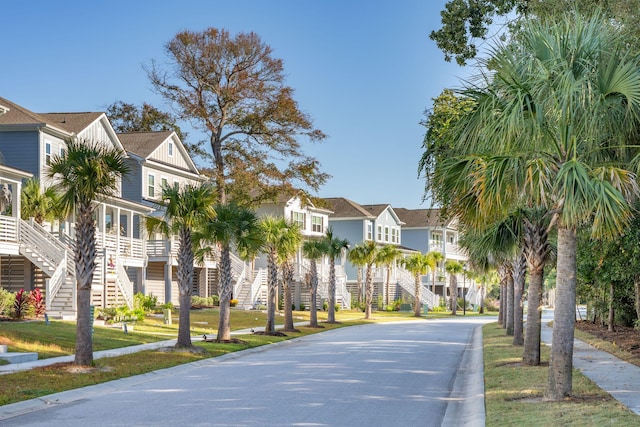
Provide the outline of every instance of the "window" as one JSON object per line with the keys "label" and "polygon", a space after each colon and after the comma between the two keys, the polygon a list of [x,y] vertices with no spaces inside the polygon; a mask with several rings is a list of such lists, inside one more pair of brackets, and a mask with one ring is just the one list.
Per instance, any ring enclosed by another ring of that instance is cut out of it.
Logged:
{"label": "window", "polygon": [[167,178],[163,177],[161,179],[161,185],[162,189],[167,188],[168,186],[168,182]]}
{"label": "window", "polygon": [[367,221],[366,228],[366,240],[373,240],[373,233],[372,229],[373,229],[372,223],[368,222]]}
{"label": "window", "polygon": [[155,176],[151,174],[149,174],[148,177],[148,197],[152,198],[155,197]]}
{"label": "window", "polygon": [[389,242],[389,227],[385,226],[385,242]]}
{"label": "window", "polygon": [[174,189],[179,190],[180,186],[180,184],[179,180],[175,180],[174,179],[173,184]]}
{"label": "window", "polygon": [[323,218],[320,216],[312,216],[312,231],[322,233],[323,231]]}
{"label": "window", "polygon": [[391,231],[391,242],[393,243],[397,243],[397,230],[394,228],[392,228]]}
{"label": "window", "polygon": [[377,239],[378,241],[382,241],[382,226],[378,225],[380,226],[377,226]]}
{"label": "window", "polygon": [[51,143],[47,142],[45,144],[45,163],[46,165],[50,165],[51,163],[51,157],[52,151]]}
{"label": "window", "polygon": [[168,155],[169,157],[173,157],[174,148],[174,144],[171,142],[169,142],[168,145]]}
{"label": "window", "polygon": [[61,147],[59,151],[59,153],[60,157],[64,157],[64,156],[66,152],[65,148],[63,147]]}
{"label": "window", "polygon": [[302,230],[306,229],[305,228],[305,213],[301,212],[292,212],[292,222],[299,225]]}

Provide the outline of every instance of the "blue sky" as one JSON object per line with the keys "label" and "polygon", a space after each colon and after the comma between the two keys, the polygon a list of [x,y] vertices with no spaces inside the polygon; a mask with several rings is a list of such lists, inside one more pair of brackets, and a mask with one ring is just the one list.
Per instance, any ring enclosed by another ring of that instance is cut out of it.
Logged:
{"label": "blue sky", "polygon": [[165,59],[163,47],[177,32],[185,29],[200,30],[210,27],[225,28],[232,33],[253,31],[274,49],[274,56],[283,59],[288,85],[294,88],[299,107],[312,117],[315,125],[329,136],[324,143],[306,147],[305,152],[318,158],[324,171],[333,176],[317,195],[324,197],[346,197],[362,204],[388,203],[395,207],[418,208],[430,206],[421,203],[424,182],[416,177],[424,129],[419,123],[435,97],[445,88],[458,87],[469,71],[444,61],[442,54],[427,35],[439,26],[440,12],[447,0],[287,0],[97,1],[45,1],[25,0],[3,3],[0,25],[3,37],[0,71],[0,95],[35,112],[100,111],[117,100],[137,104],[148,102],[162,109],[167,109],[160,97],[153,92],[143,67],[154,59],[161,62]]}

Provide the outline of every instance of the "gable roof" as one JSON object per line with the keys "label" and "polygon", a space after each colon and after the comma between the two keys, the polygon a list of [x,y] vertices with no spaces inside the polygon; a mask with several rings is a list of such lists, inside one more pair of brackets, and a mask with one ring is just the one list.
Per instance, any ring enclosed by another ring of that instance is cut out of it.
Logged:
{"label": "gable roof", "polygon": [[47,127],[59,133],[67,135],[71,133],[68,130],[60,126],[59,124],[44,116],[33,112],[14,103],[4,98],[0,97],[0,104],[4,105],[5,113],[0,116],[0,126],[22,126]]}
{"label": "gable roof", "polygon": [[373,219],[377,216],[373,215],[362,206],[355,202],[345,198],[325,198],[323,199],[328,205],[333,212],[329,217],[334,219],[341,218],[366,218]]}
{"label": "gable roof", "polygon": [[127,151],[143,158],[147,158],[165,141],[170,137],[173,131],[143,131],[139,132],[132,132],[118,133],[118,137]]}
{"label": "gable roof", "polygon": [[67,112],[65,113],[39,113],[39,115],[45,118],[49,121],[56,124],[59,127],[68,131],[69,132],[77,134],[85,129],[101,117],[104,113],[96,112]]}
{"label": "gable roof", "polygon": [[446,225],[449,221],[443,221],[440,217],[440,209],[416,209],[394,208],[395,211],[399,218],[405,223],[405,227],[418,228],[424,228],[442,226]]}

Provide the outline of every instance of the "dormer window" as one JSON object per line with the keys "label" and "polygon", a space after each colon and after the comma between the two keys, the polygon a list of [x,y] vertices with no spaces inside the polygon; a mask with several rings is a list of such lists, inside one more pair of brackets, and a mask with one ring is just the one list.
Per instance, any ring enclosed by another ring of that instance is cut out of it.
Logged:
{"label": "dormer window", "polygon": [[148,197],[150,198],[154,198],[155,196],[155,176],[151,174],[149,174],[148,177]]}
{"label": "dormer window", "polygon": [[168,145],[168,155],[169,157],[173,157],[174,149],[174,144],[171,142],[169,142]]}

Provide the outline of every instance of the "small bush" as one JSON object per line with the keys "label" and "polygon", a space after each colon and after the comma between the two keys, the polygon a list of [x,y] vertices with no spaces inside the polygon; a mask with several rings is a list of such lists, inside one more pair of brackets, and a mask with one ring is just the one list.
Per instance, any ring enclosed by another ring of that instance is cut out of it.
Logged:
{"label": "small bush", "polygon": [[237,306],[238,302],[238,300],[236,299],[231,299],[230,302],[230,307],[234,307]]}
{"label": "small bush", "polygon": [[339,312],[340,308],[341,308],[339,304],[336,303],[334,308],[335,312]]}
{"label": "small bush", "polygon": [[305,304],[304,303],[300,303],[300,311],[304,311],[306,308]]}
{"label": "small bush", "polygon": [[219,305],[219,298],[216,294],[208,297],[192,296],[191,299],[191,305],[197,307],[211,307]]}
{"label": "small bush", "polygon": [[13,293],[1,288],[0,289],[0,316],[10,316],[14,303],[15,299],[15,295]]}
{"label": "small bush", "polygon": [[145,312],[151,312],[155,309],[158,304],[158,300],[157,296],[151,295],[145,295],[141,293],[134,294],[134,309],[141,309]]}
{"label": "small bush", "polygon": [[12,317],[19,320],[25,317],[29,308],[29,301],[28,294],[25,293],[24,289],[20,289],[15,295],[12,313]]}
{"label": "small bush", "polygon": [[395,311],[395,309],[394,305],[390,304],[388,306],[387,304],[384,308],[385,311],[390,312]]}
{"label": "small bush", "polygon": [[484,302],[485,308],[489,311],[499,311],[499,302],[496,300],[492,298],[485,298]]}
{"label": "small bush", "polygon": [[46,304],[41,292],[37,287],[29,293],[29,305],[33,308],[33,312],[35,316],[39,317],[43,316],[46,310]]}
{"label": "small bush", "polygon": [[322,308],[322,310],[326,312],[328,309],[328,303],[327,301],[323,301]]}

